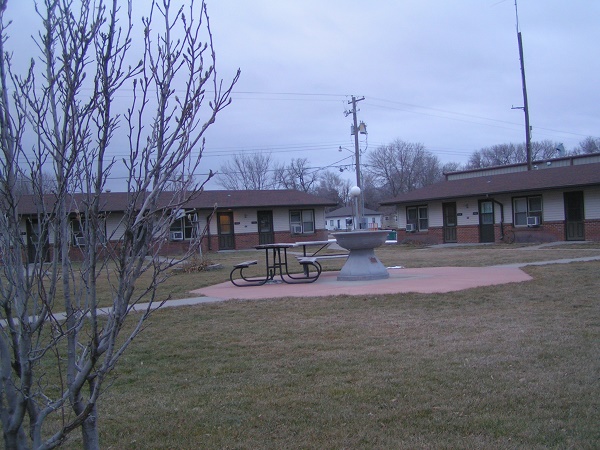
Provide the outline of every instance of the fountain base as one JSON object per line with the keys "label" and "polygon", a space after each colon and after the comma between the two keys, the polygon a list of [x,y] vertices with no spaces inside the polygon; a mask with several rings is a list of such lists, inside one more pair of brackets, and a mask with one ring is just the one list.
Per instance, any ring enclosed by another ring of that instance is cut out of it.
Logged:
{"label": "fountain base", "polygon": [[373,280],[384,279],[389,278],[389,274],[386,268],[377,257],[374,252],[374,248],[381,246],[385,242],[388,232],[383,230],[375,231],[369,231],[366,230],[342,233],[334,233],[338,244],[342,247],[350,251],[348,258],[341,270],[337,278],[338,281],[350,281]]}
{"label": "fountain base", "polygon": [[337,277],[337,281],[348,281],[371,280],[385,279],[389,278],[389,274],[386,268],[375,255],[373,249],[364,249],[360,250],[352,250],[349,255],[347,261]]}

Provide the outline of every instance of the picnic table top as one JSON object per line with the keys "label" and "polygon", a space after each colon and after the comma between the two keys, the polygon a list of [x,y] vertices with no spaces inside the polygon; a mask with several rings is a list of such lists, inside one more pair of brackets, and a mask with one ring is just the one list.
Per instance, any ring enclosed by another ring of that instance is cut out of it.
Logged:
{"label": "picnic table top", "polygon": [[273,243],[269,244],[262,244],[254,247],[257,249],[261,249],[282,248],[290,248],[295,247],[295,243]]}
{"label": "picnic table top", "polygon": [[313,241],[307,241],[297,242],[293,245],[298,246],[303,246],[318,245],[322,245],[329,244],[337,242],[336,239],[327,239],[329,240]]}
{"label": "picnic table top", "polygon": [[337,239],[327,239],[329,240],[313,241],[305,241],[290,243],[280,243],[262,244],[254,247],[257,249],[286,248],[292,248],[292,247],[325,245],[335,243]]}

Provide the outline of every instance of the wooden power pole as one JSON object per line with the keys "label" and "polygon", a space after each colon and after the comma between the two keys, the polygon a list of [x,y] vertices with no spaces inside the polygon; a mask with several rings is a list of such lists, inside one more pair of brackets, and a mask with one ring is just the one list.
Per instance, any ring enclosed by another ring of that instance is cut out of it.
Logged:
{"label": "wooden power pole", "polygon": [[529,119],[529,114],[527,93],[526,84],[523,49],[521,32],[519,30],[517,0],[515,0],[515,7],[517,27],[518,46],[519,50],[520,63],[522,84],[523,98],[524,103],[523,108],[525,118],[526,146],[527,170],[532,170],[531,139],[531,129]]}

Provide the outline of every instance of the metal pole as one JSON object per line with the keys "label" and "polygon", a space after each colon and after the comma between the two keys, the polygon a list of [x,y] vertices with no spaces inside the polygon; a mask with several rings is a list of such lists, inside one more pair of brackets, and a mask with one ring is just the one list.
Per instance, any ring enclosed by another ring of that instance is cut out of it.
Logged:
{"label": "metal pole", "polygon": [[352,100],[347,103],[352,104],[353,124],[353,129],[355,145],[356,173],[356,184],[361,190],[360,197],[360,201],[357,202],[357,213],[359,221],[359,229],[361,226],[364,213],[362,200],[363,198],[360,169],[360,161],[359,134],[357,119],[357,114],[356,103],[365,99],[363,97],[357,100],[355,96],[352,96]]}
{"label": "metal pole", "polygon": [[529,115],[527,93],[526,84],[524,63],[522,41],[521,33],[518,31],[518,39],[519,53],[521,65],[522,86],[524,103],[525,124],[526,132],[526,148],[527,166],[527,170],[532,170],[531,142],[531,137],[529,119]]}
{"label": "metal pole", "polygon": [[531,129],[529,121],[529,114],[526,84],[524,61],[522,39],[521,33],[519,29],[518,9],[517,0],[515,0],[516,32],[517,31],[519,55],[520,61],[524,104],[523,108],[525,117],[526,139],[526,148],[527,170],[532,170],[531,140]]}

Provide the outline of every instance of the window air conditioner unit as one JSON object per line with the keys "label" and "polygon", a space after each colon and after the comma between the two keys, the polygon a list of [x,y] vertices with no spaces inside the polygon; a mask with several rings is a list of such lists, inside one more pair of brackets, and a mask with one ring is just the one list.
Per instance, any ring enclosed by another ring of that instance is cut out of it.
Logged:
{"label": "window air conditioner unit", "polygon": [[300,225],[293,225],[292,228],[292,233],[295,234],[301,234],[302,232],[302,226]]}
{"label": "window air conditioner unit", "polygon": [[535,227],[539,226],[539,217],[535,216],[528,216],[527,219],[527,226],[530,227]]}
{"label": "window air conditioner unit", "polygon": [[414,224],[406,224],[406,232],[415,232],[416,230],[416,225]]}
{"label": "window air conditioner unit", "polygon": [[76,245],[80,247],[85,246],[86,244],[86,238],[83,236],[76,236]]}
{"label": "window air conditioner unit", "polygon": [[184,236],[182,231],[171,231],[170,234],[170,240],[173,241],[179,241],[183,240]]}

